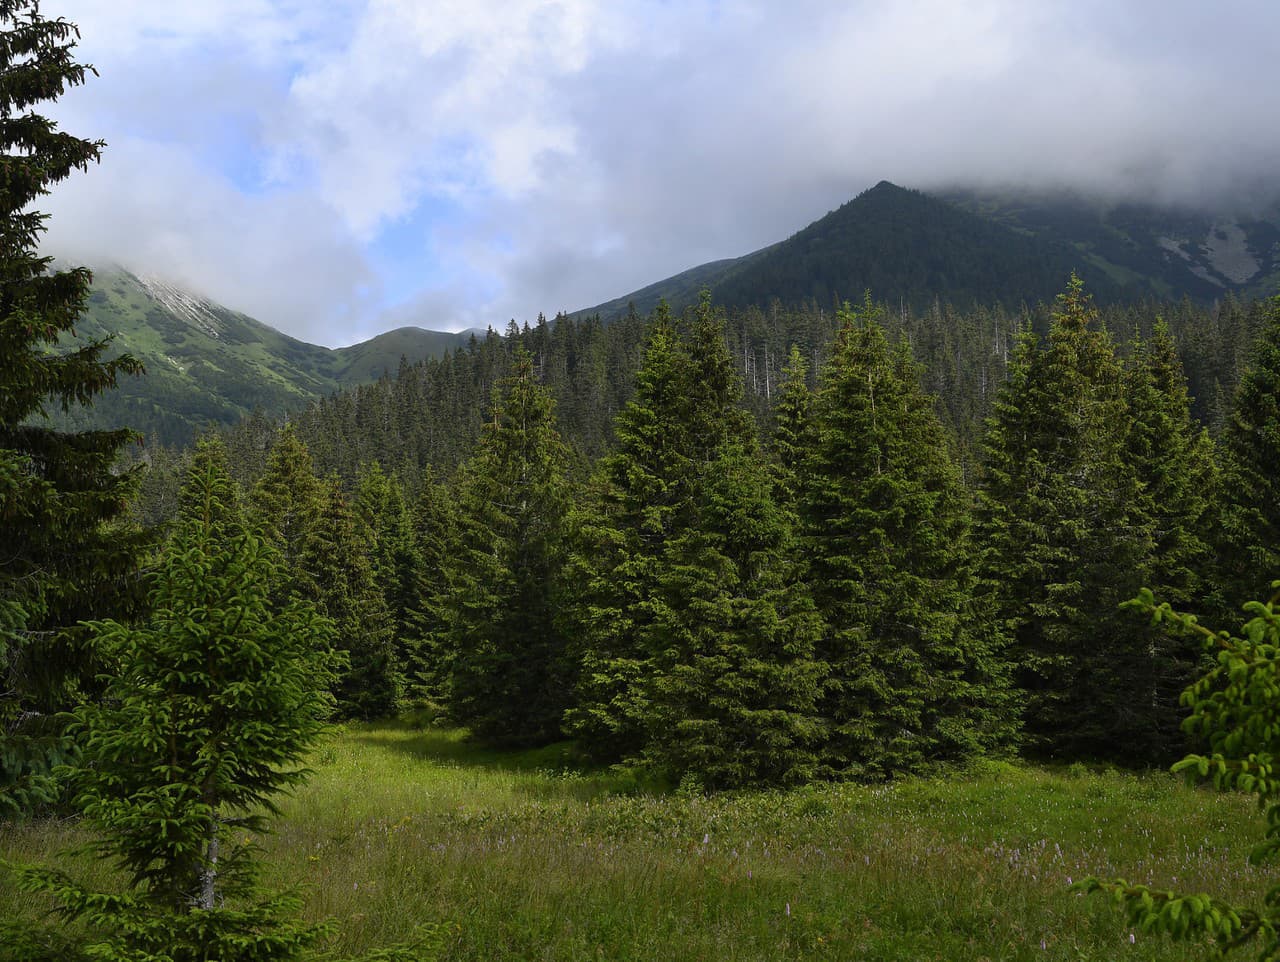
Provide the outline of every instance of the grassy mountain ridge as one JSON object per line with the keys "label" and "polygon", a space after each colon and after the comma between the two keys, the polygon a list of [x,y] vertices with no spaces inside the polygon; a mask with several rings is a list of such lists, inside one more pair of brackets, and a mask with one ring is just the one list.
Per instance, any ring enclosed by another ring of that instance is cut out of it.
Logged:
{"label": "grassy mountain ridge", "polygon": [[411,364],[426,357],[435,357],[464,343],[471,332],[456,333],[432,331],[416,327],[402,327],[377,335],[370,339],[333,352],[342,366],[338,379],[341,384],[353,384],[376,380],[385,373],[395,374],[402,357]]}
{"label": "grassy mountain ridge", "polygon": [[117,269],[99,271],[76,332],[87,338],[113,337],[112,352],[130,352],[147,367],[144,377],[126,379],[117,390],[99,397],[92,408],[56,415],[54,419],[74,428],[130,426],[163,443],[183,443],[209,423],[232,424],[258,407],[274,414],[298,408],[341,387],[375,379],[398,368],[402,356],[411,362],[442,354],[468,337],[405,327],[337,351],[297,340],[252,318],[158,280]]}

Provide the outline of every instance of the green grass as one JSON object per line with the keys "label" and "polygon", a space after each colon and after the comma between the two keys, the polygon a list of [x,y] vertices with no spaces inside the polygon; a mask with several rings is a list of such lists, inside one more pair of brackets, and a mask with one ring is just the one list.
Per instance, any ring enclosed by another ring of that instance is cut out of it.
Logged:
{"label": "green grass", "polygon": [[[1120,913],[1104,900],[1068,893],[1068,881],[1090,873],[1256,900],[1267,877],[1245,863],[1249,839],[1235,837],[1236,826],[1259,823],[1247,800],[1191,789],[1167,775],[1051,770],[991,763],[946,780],[910,780],[886,786],[823,785],[792,791],[707,797],[646,794],[631,775],[574,773],[559,748],[521,754],[476,751],[453,732],[379,726],[351,728],[317,753],[310,785],[285,804],[285,817],[265,844],[271,884],[305,886],[308,915],[342,920],[333,948],[347,953],[409,939],[421,922],[447,922],[446,959],[746,960],[750,959],[1167,960],[1206,958],[1208,949],[1130,933]],[[0,830],[0,857],[45,861],[77,835],[73,824],[45,823]],[[0,911],[31,912],[36,908],[0,886]],[[77,869],[103,876],[101,867],[81,865]]]}

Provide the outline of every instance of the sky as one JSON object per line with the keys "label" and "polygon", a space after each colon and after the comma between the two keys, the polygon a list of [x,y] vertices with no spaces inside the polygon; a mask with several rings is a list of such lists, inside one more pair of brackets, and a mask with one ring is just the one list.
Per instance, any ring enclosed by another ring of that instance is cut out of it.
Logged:
{"label": "sky", "polygon": [[1114,198],[1247,207],[1275,186],[1280,154],[1280,5],[1270,0],[1036,0],[295,0],[43,0],[41,12],[79,24],[79,56],[99,72],[46,110],[69,132],[108,142],[99,165],[60,184],[40,208],[49,213],[46,251],[92,265],[117,264],[179,284],[312,343],[341,347],[404,324],[442,330],[495,326],[592,306],[703,262],[746,253],[786,237],[881,180],[926,190],[953,185],[1072,189]]}

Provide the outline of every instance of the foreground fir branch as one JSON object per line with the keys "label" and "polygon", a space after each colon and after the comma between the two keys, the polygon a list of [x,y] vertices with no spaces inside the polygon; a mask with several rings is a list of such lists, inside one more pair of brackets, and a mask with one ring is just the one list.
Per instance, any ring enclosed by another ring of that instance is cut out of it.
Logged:
{"label": "foreground fir branch", "polygon": [[[1170,623],[1185,632],[1202,636],[1208,648],[1217,650],[1216,666],[1193,684],[1182,698],[1192,711],[1183,728],[1208,741],[1209,753],[1189,755],[1172,768],[1193,780],[1210,781],[1219,791],[1239,791],[1255,795],[1268,825],[1263,838],[1250,852],[1249,862],[1256,866],[1272,860],[1280,850],[1280,780],[1275,769],[1280,736],[1280,580],[1269,602],[1249,602],[1244,609],[1253,616],[1243,627],[1240,637],[1214,632],[1198,624],[1194,616],[1176,613],[1167,602],[1158,604],[1146,588],[1127,606],[1149,612],[1155,624]],[[1125,908],[1131,923],[1143,931],[1166,933],[1177,939],[1211,938],[1222,952],[1250,944],[1260,947],[1259,960],[1280,959],[1280,883],[1268,889],[1262,906],[1243,908],[1207,894],[1184,895],[1120,881],[1089,877],[1074,887],[1084,892],[1106,892]]]}

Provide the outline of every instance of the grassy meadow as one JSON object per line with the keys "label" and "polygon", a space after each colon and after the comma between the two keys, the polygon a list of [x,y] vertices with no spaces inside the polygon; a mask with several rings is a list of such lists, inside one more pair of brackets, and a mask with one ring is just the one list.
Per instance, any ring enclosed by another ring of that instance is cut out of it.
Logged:
{"label": "grassy meadow", "polygon": [[[1193,789],[1168,775],[1045,769],[990,763],[964,775],[879,786],[823,785],[793,791],[712,796],[650,793],[627,775],[565,771],[558,749],[521,753],[482,752],[467,744],[458,732],[381,725],[350,727],[317,753],[311,782],[285,805],[276,833],[262,841],[272,885],[304,887],[309,917],[335,916],[341,923],[329,947],[345,955],[414,938],[423,923],[444,924],[443,959],[684,960],[825,959],[872,960],[1170,960],[1207,958],[1211,949],[1131,932],[1118,909],[1100,897],[1068,893],[1069,881],[1091,873],[1254,900],[1265,889],[1268,875],[1245,864],[1250,838],[1238,837],[1241,817],[1261,825],[1248,799]],[[53,863],[109,886],[104,867],[59,855],[60,848],[82,841],[73,822],[0,826],[0,858]],[[0,886],[0,913],[39,913],[42,907]]]}

